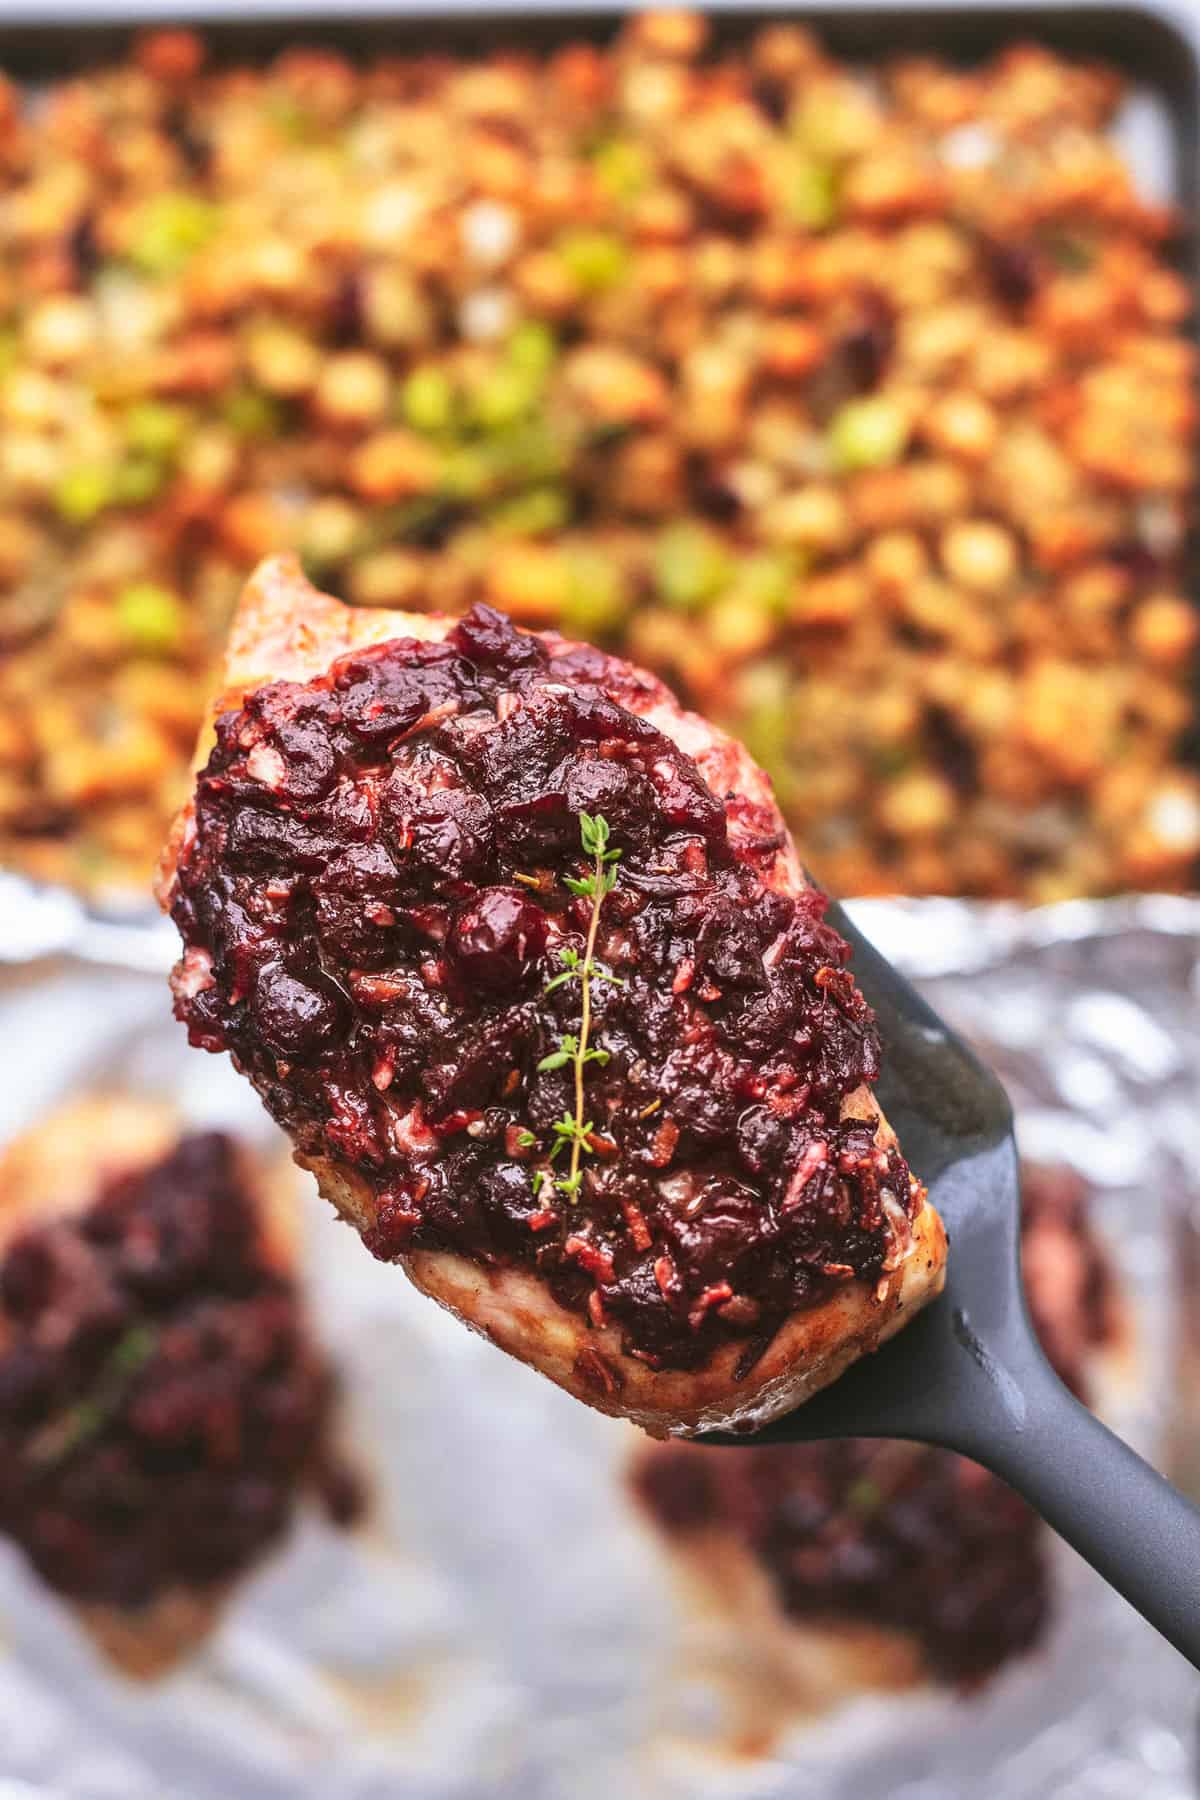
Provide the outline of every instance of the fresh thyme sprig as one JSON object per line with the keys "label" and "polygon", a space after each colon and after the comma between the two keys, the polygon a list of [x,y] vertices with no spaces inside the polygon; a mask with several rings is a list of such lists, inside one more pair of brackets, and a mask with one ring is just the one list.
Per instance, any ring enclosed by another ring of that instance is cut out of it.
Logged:
{"label": "fresh thyme sprig", "polygon": [[[585,1070],[589,1063],[607,1064],[609,1052],[589,1044],[592,1020],[592,982],[601,981],[624,987],[623,981],[595,965],[594,956],[603,901],[616,884],[621,849],[610,846],[610,826],[603,815],[579,814],[581,846],[593,865],[584,877],[564,877],[564,884],[573,895],[593,901],[583,957],[573,948],[564,948],[558,955],[563,969],[545,985],[547,994],[576,979],[581,986],[581,1020],[578,1033],[563,1034],[557,1047],[538,1062],[540,1072],[572,1066],[574,1082],[574,1112],[566,1112],[552,1125],[553,1139],[548,1155],[551,1164],[569,1147],[570,1157],[567,1175],[554,1178],[546,1168],[535,1171],[532,1187],[536,1198],[548,1183],[571,1200],[577,1196],[582,1182],[581,1156],[590,1151],[594,1122],[584,1118]],[[518,1141],[527,1146],[537,1141],[526,1131]]]}
{"label": "fresh thyme sprig", "polygon": [[134,1379],[151,1359],[158,1348],[158,1334],[148,1325],[134,1325],[125,1332],[103,1365],[91,1394],[74,1405],[47,1428],[33,1448],[34,1459],[41,1463],[54,1464],[68,1456],[102,1431],[119,1410]]}

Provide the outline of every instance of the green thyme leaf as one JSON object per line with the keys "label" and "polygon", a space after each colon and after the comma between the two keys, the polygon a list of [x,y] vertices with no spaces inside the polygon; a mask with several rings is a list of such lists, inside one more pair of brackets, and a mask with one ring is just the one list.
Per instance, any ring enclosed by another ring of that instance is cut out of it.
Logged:
{"label": "green thyme leaf", "polygon": [[563,967],[563,972],[555,976],[545,985],[544,992],[549,993],[570,981],[579,978],[582,972],[578,950],[571,946],[566,946],[559,951],[559,960]]}
{"label": "green thyme leaf", "polygon": [[[607,1064],[611,1053],[588,1042],[592,1023],[591,982],[597,979],[624,988],[625,982],[596,966],[593,959],[604,898],[616,885],[621,848],[610,845],[610,824],[601,814],[579,813],[580,844],[593,865],[585,876],[563,876],[563,884],[573,896],[592,900],[584,957],[571,945],[558,952],[561,971],[544,985],[548,994],[578,977],[582,987],[581,1026],[578,1035],[564,1034],[557,1048],[547,1053],[537,1064],[538,1071],[552,1071],[573,1065],[575,1109],[554,1122],[548,1160],[552,1163],[569,1143],[571,1150],[569,1171],[553,1182],[558,1191],[574,1199],[582,1183],[581,1155],[593,1153],[593,1121],[583,1121],[584,1071],[588,1063]],[[549,1176],[545,1170],[538,1170],[533,1177],[533,1194],[539,1196]],[[532,1133],[521,1133],[519,1143],[533,1143]]]}
{"label": "green thyme leaf", "polygon": [[868,1477],[863,1477],[854,1481],[847,1490],[845,1496],[847,1505],[852,1511],[863,1517],[869,1516],[878,1510],[883,1501],[883,1495],[879,1485]]}
{"label": "green thyme leaf", "polygon": [[156,1353],[158,1334],[149,1326],[137,1325],[126,1331],[112,1350],[100,1371],[92,1393],[72,1407],[48,1428],[36,1453],[37,1460],[46,1463],[59,1462],[101,1432],[120,1409],[134,1378]]}
{"label": "green thyme leaf", "polygon": [[628,983],[600,967],[596,967],[589,970],[592,979],[620,988],[625,988]]}
{"label": "green thyme leaf", "polygon": [[154,1353],[157,1342],[156,1333],[148,1326],[135,1326],[126,1331],[112,1352],[109,1367],[114,1374],[127,1375],[134,1373],[144,1365]]}
{"label": "green thyme leaf", "polygon": [[603,858],[609,842],[610,830],[607,820],[601,815],[591,815],[585,812],[580,813],[580,830],[581,844],[585,854],[593,858]]}

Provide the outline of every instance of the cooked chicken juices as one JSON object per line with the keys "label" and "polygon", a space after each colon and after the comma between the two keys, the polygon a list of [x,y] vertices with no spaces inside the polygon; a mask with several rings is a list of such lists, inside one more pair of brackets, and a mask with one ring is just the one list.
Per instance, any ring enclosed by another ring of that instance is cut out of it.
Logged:
{"label": "cooked chicken juices", "polygon": [[[941,1258],[936,1218],[869,1096],[881,1053],[872,1016],[846,967],[848,946],[823,920],[824,898],[804,882],[766,781],[738,746],[677,708],[661,684],[622,661],[554,637],[519,633],[504,616],[479,606],[459,623],[354,648],[308,678],[260,684],[222,715],[183,836],[169,902],[186,947],[173,979],[177,1011],[197,1046],[231,1053],[380,1259],[403,1259],[423,1287],[424,1252],[456,1258],[455,1310],[600,1405],[637,1412],[651,1375],[722,1367],[721,1387],[757,1393],[764,1355],[792,1316],[824,1308],[822,1357],[847,1330],[840,1291],[864,1306],[874,1340],[895,1325],[905,1267],[916,1259],[932,1292]],[[261,575],[250,609],[290,587],[299,608],[340,609],[278,563]],[[685,1423],[686,1382],[675,1381],[664,1425]],[[516,1288],[463,1273],[522,1274]]]}

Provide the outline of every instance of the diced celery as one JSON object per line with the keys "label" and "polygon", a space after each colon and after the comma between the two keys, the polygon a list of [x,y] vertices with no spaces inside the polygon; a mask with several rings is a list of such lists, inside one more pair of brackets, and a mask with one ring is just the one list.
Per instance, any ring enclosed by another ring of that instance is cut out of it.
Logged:
{"label": "diced celery", "polygon": [[88,523],[113,502],[113,470],[106,465],[89,463],[77,465],[63,476],[56,487],[54,498],[56,508],[61,517],[69,523],[79,525]]}
{"label": "diced celery", "polygon": [[838,213],[838,181],[836,169],[829,164],[803,159],[798,161],[787,185],[784,202],[789,217],[806,230],[819,231],[834,223]]}
{"label": "diced celery", "polygon": [[613,198],[619,200],[632,200],[645,189],[651,179],[652,171],[648,155],[644,147],[635,140],[623,138],[611,138],[597,146],[593,154],[593,167],[600,186]]}
{"label": "diced celery", "polygon": [[870,760],[873,771],[881,780],[890,780],[909,771],[916,764],[913,750],[902,745],[890,744],[877,744],[870,749]]}
{"label": "diced celery", "polygon": [[304,106],[292,94],[280,93],[271,97],[267,104],[266,111],[271,121],[283,137],[294,144],[304,144],[319,136],[318,121],[312,111]]}
{"label": "diced celery", "polygon": [[283,408],[275,397],[255,387],[242,386],[232,389],[224,400],[221,410],[225,422],[238,438],[264,441],[278,436],[283,429],[285,418]]}
{"label": "diced celery", "polygon": [[1055,266],[1066,274],[1082,274],[1088,272],[1094,265],[1096,258],[1096,248],[1079,232],[1060,231],[1050,234],[1046,242],[1046,249]]}
{"label": "diced celery", "polygon": [[568,470],[569,460],[562,440],[539,419],[520,420],[513,428],[498,433],[488,441],[486,448],[490,468],[501,483],[510,488],[557,483]]}
{"label": "diced celery", "polygon": [[507,344],[507,357],[513,367],[534,376],[544,376],[553,364],[558,354],[558,344],[554,333],[548,325],[539,320],[525,320],[517,326]]}
{"label": "diced celery", "polygon": [[188,426],[188,414],[181,408],[149,398],[133,403],[125,412],[123,421],[125,442],[131,451],[153,458],[172,458],[180,447]]}
{"label": "diced celery", "polygon": [[854,400],[845,404],[834,417],[829,428],[829,447],[834,464],[839,470],[848,471],[881,468],[897,462],[903,454],[909,434],[909,424],[902,410],[883,394]]}
{"label": "diced celery", "polygon": [[728,582],[731,572],[729,560],[721,543],[701,525],[682,522],[667,527],[660,535],[655,546],[653,561],[655,580],[662,597],[670,604],[685,610],[701,607],[718,593]]}
{"label": "diced celery", "polygon": [[219,223],[219,210],[210,202],[191,192],[176,190],[153,195],[139,209],[129,247],[129,258],[147,274],[163,276],[176,272],[212,237]]}
{"label": "diced celery", "polygon": [[753,757],[766,770],[772,781],[778,801],[785,807],[793,803],[799,790],[797,774],[792,749],[794,715],[791,709],[781,703],[765,702],[749,711],[739,713],[730,723],[730,730],[743,741]]}
{"label": "diced celery", "polygon": [[537,398],[538,382],[525,371],[512,365],[500,364],[491,369],[471,395],[471,409],[475,422],[486,431],[502,430],[517,423],[528,414]]}
{"label": "diced celery", "polygon": [[126,458],[116,465],[112,479],[112,496],[115,504],[125,506],[146,504],[162,490],[168,475],[167,467],[157,459],[141,456]]}
{"label": "diced celery", "polygon": [[493,485],[494,477],[491,463],[487,455],[480,448],[465,446],[451,451],[442,459],[440,489],[446,495],[461,500],[476,500],[487,494]]}
{"label": "diced celery", "polygon": [[184,612],[179,597],[171,590],[154,583],[140,581],[120,591],[116,599],[116,617],[121,632],[131,648],[142,653],[154,655],[170,653],[179,647],[184,631]]}
{"label": "diced celery", "polygon": [[603,550],[584,545],[571,545],[567,552],[569,591],[562,622],[564,630],[585,639],[602,636],[617,630],[628,612],[628,597],[618,566]]}
{"label": "diced celery", "polygon": [[431,365],[421,365],[411,371],[402,388],[401,405],[404,420],[414,429],[426,434],[438,434],[450,428],[454,418],[455,400],[453,385],[445,372]]}
{"label": "diced celery", "polygon": [[520,536],[535,536],[561,529],[568,519],[570,512],[570,496],[563,488],[541,487],[532,489],[497,506],[491,515],[492,521],[498,529]]}
{"label": "diced celery", "polygon": [[616,285],[625,278],[629,265],[628,249],[622,239],[610,233],[591,230],[580,230],[566,234],[558,243],[558,253],[574,281],[587,293],[600,293]]}
{"label": "diced celery", "polygon": [[775,613],[781,613],[788,603],[796,582],[803,571],[803,558],[789,550],[761,550],[751,554],[740,563],[737,574],[737,588],[753,603]]}
{"label": "diced celery", "polygon": [[559,486],[567,465],[563,444],[537,420],[525,418],[508,427],[495,429],[480,441],[448,447],[442,459],[440,485],[441,493],[466,501],[517,494],[534,487]]}
{"label": "diced celery", "polygon": [[803,87],[788,120],[790,135],[815,158],[823,161],[847,159],[860,151],[869,139],[875,123],[874,107],[866,94],[848,81]]}

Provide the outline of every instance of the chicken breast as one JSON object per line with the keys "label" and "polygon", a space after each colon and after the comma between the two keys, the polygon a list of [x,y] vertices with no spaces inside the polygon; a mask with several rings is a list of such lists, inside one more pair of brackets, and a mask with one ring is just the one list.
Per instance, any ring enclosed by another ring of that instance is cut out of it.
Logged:
{"label": "chicken breast", "polygon": [[[647,1445],[630,1460],[631,1488],[679,1585],[684,1642],[704,1649],[706,1673],[729,1701],[734,1735],[763,1749],[799,1715],[824,1711],[867,1689],[896,1692],[928,1681],[972,1691],[1039,1643],[1054,1605],[1050,1534],[1028,1504],[991,1473],[949,1451],[910,1443],[846,1439],[806,1444],[755,1447],[724,1457],[681,1443]],[[1070,1168],[1026,1165],[1022,1177],[1022,1262],[1033,1325],[1052,1364],[1074,1393],[1101,1412],[1129,1385],[1133,1325],[1105,1246],[1089,1216],[1091,1194]]]}
{"label": "chicken breast", "polygon": [[679,705],[660,682],[626,662],[476,608],[464,621],[351,608],[312,589],[290,557],[265,562],[250,581],[233,626],[220,693],[201,744],[196,791],[169,839],[159,892],[185,940],[172,988],[193,1044],[234,1054],[341,1215],[429,1296],[582,1400],[662,1435],[759,1425],[802,1402],[898,1329],[941,1288],[945,1234],[870,1093],[880,1054],[873,1021],[846,968],[847,946],[822,920],[823,900],[805,879],[766,777],[739,744]]}
{"label": "chicken breast", "polygon": [[90,1097],[66,1105],[7,1146],[0,1162],[0,1524],[115,1667],[135,1679],[156,1679],[197,1647],[215,1627],[242,1573],[282,1535],[301,1487],[324,1468],[332,1391],[327,1365],[306,1340],[291,1279],[295,1251],[293,1183],[268,1180],[219,1133],[184,1135],[169,1108],[117,1093]]}

